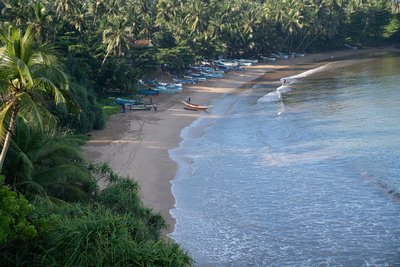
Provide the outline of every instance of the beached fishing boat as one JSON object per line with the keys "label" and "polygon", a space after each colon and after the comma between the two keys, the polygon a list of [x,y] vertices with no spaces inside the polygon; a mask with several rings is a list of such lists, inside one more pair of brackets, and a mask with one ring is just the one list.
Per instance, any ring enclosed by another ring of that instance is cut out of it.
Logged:
{"label": "beached fishing boat", "polygon": [[304,53],[300,53],[292,52],[289,54],[293,57],[303,57],[306,55]]}
{"label": "beached fishing boat", "polygon": [[130,109],[129,110],[137,111],[142,110],[149,110],[154,107],[153,103],[152,105],[137,105],[129,104],[126,106]]}
{"label": "beached fishing boat", "polygon": [[204,82],[208,79],[205,77],[196,77],[196,80],[199,82]]}
{"label": "beached fishing boat", "polygon": [[196,80],[192,78],[188,79],[185,79],[173,78],[173,81],[180,84],[195,84],[196,82]]}
{"label": "beached fishing boat", "polygon": [[138,90],[139,95],[140,94],[147,95],[158,95],[159,93],[160,92],[152,89],[140,89],[142,90]]}
{"label": "beached fishing boat", "polygon": [[258,60],[243,59],[239,59],[236,61],[239,62],[240,67],[241,66],[249,66],[254,65],[258,63]]}
{"label": "beached fishing boat", "polygon": [[178,93],[182,92],[182,87],[165,86],[163,86],[161,85],[156,87],[153,89],[159,91],[159,93]]}
{"label": "beached fishing boat", "polygon": [[184,108],[190,110],[198,111],[199,110],[206,110],[211,107],[213,106],[207,106],[201,105],[190,103],[184,101],[180,101],[184,104]]}
{"label": "beached fishing boat", "polygon": [[120,98],[116,98],[115,101],[116,104],[121,105],[134,105],[143,104],[143,100],[128,99]]}
{"label": "beached fishing boat", "polygon": [[200,76],[201,75],[206,78],[221,78],[222,76],[222,74],[218,73],[204,72],[200,72]]}
{"label": "beached fishing boat", "polygon": [[353,46],[348,44],[344,44],[344,47],[349,49],[356,50],[359,48],[357,46]]}
{"label": "beached fishing boat", "polygon": [[281,52],[276,53],[278,54],[275,53],[271,54],[272,56],[278,59],[288,59],[289,57],[290,56],[286,54]]}
{"label": "beached fishing boat", "polygon": [[260,58],[261,58],[263,62],[270,61],[276,61],[276,58],[274,57],[270,57],[260,56]]}
{"label": "beached fishing boat", "polygon": [[235,61],[231,60],[227,60],[219,59],[221,60],[216,60],[215,59],[214,64],[218,66],[231,67],[238,67],[239,65],[239,63]]}

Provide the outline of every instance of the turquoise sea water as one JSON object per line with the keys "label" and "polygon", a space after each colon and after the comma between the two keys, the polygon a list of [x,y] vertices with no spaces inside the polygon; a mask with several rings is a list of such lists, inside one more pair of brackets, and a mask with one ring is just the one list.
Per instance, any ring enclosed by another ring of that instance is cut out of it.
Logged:
{"label": "turquoise sea water", "polygon": [[215,101],[209,117],[196,121],[182,132],[183,141],[178,148],[170,151],[171,158],[178,162],[179,170],[173,182],[173,192],[176,198],[176,207],[171,212],[177,221],[176,230],[170,235],[194,257],[197,266],[400,266],[400,56],[391,54],[362,59],[334,62],[289,78],[285,86],[278,84],[273,88],[259,84],[240,94],[229,94]]}

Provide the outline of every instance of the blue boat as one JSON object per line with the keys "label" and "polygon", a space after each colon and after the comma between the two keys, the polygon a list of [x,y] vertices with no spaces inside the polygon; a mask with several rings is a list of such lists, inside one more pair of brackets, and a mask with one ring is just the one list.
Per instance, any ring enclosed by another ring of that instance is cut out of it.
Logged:
{"label": "blue boat", "polygon": [[134,105],[143,104],[143,101],[141,100],[133,100],[121,98],[116,98],[115,101],[116,104],[123,105]]}
{"label": "blue boat", "polygon": [[159,93],[159,91],[151,89],[140,89],[142,90],[138,90],[139,95],[140,94],[147,95],[158,95]]}

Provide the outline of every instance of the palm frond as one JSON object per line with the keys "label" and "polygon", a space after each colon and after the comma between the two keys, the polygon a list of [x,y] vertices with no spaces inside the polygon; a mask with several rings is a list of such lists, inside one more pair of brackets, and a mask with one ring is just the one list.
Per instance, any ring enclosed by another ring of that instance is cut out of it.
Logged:
{"label": "palm frond", "polygon": [[24,87],[25,87],[29,88],[33,86],[33,81],[31,73],[28,67],[22,59],[18,59],[17,61],[17,65],[18,75]]}
{"label": "palm frond", "polygon": [[50,54],[52,49],[52,47],[45,45],[43,45],[39,47],[38,51],[33,54],[32,55],[29,62],[29,66],[40,65],[56,67],[59,67],[60,63],[58,59],[54,54]]}
{"label": "palm frond", "polygon": [[0,81],[4,82],[9,84],[11,80],[15,79],[18,71],[16,64],[16,63],[18,59],[17,58],[10,55],[5,47],[1,47],[3,48],[0,48],[0,70],[1,68],[0,75]]}
{"label": "palm frond", "polygon": [[66,100],[55,83],[53,79],[52,81],[49,77],[44,76],[40,76],[35,79],[35,83],[32,89],[32,90],[37,91],[41,91],[45,93],[51,93],[53,97],[55,105],[63,104],[65,105]]}
{"label": "palm frond", "polygon": [[27,151],[32,151],[42,147],[43,134],[40,132],[28,126],[28,124],[24,121],[22,117],[18,117],[16,124],[15,135],[13,139],[13,143],[22,151],[29,152]]}
{"label": "palm frond", "polygon": [[21,39],[21,54],[20,58],[27,64],[29,62],[33,52],[34,42],[34,34],[32,34],[32,27],[30,26],[29,25],[25,31],[25,33]]}
{"label": "palm frond", "polygon": [[34,170],[36,171],[34,180],[43,185],[47,186],[52,184],[61,182],[70,183],[78,183],[85,182],[89,181],[89,177],[87,171],[82,167],[78,167],[77,165],[71,164],[66,163],[66,164],[59,165],[52,167],[43,169],[43,170],[38,169]]}
{"label": "palm frond", "polygon": [[90,196],[97,188],[96,184],[85,167],[80,152],[79,143],[83,142],[83,136],[68,137],[58,134],[48,135],[37,128],[29,126],[21,115],[16,124],[16,135],[11,144],[8,156],[4,166],[5,174],[16,182],[17,189],[32,198],[35,194],[45,195],[66,200],[87,200]]}
{"label": "palm frond", "polygon": [[47,77],[53,81],[59,88],[64,88],[64,86],[68,86],[69,82],[67,75],[63,72],[57,59],[55,55],[45,54],[44,52],[40,52],[33,55],[29,66],[34,74],[35,77],[39,77],[43,76]]}
{"label": "palm frond", "polygon": [[32,180],[32,176],[34,168],[33,164],[31,160],[25,152],[14,142],[12,142],[5,162],[6,167],[5,169],[7,173],[13,172],[12,173],[13,178],[23,178],[18,180],[22,180],[27,181]]}
{"label": "palm frond", "polygon": [[21,93],[17,95],[19,102],[19,106],[20,116],[30,125],[39,129],[43,132],[45,131],[46,127],[50,128],[55,127],[57,121],[55,117],[45,108],[38,103],[32,100],[29,94],[25,93]]}
{"label": "palm frond", "polygon": [[67,161],[71,164],[79,165],[82,161],[81,155],[77,150],[73,148],[69,148],[67,145],[63,145],[62,147],[57,144],[55,144],[56,147],[54,148],[50,145],[49,145],[43,149],[36,153],[36,162],[39,163],[43,166],[49,167],[61,165],[66,164]]}
{"label": "palm frond", "polygon": [[29,197],[34,195],[38,195],[45,196],[47,195],[46,191],[44,187],[38,183],[32,180],[26,180],[28,181],[24,181],[17,184],[15,185],[19,188],[24,188],[24,194],[28,196]]}

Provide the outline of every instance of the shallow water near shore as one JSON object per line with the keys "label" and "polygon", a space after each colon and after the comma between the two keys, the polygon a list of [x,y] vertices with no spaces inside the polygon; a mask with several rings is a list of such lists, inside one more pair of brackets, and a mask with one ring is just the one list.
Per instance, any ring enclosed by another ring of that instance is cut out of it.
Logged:
{"label": "shallow water near shore", "polygon": [[178,148],[170,151],[170,157],[179,163],[178,173],[172,183],[176,204],[171,213],[177,221],[175,230],[170,236],[192,255],[196,261],[196,266],[396,266],[400,265],[400,83],[400,55],[390,54],[377,57],[329,63],[319,68],[289,77],[283,87],[278,83],[273,87],[260,84],[240,94],[228,94],[215,101],[209,117],[198,120],[181,132],[183,140]]}

